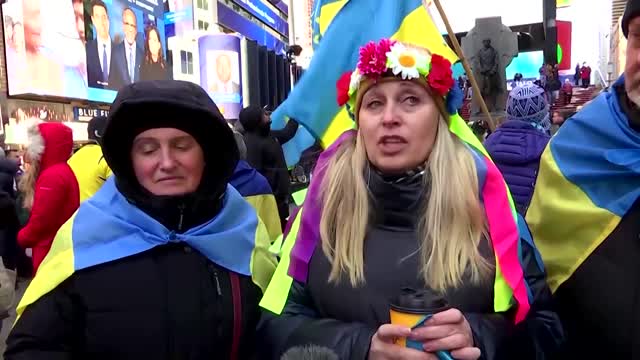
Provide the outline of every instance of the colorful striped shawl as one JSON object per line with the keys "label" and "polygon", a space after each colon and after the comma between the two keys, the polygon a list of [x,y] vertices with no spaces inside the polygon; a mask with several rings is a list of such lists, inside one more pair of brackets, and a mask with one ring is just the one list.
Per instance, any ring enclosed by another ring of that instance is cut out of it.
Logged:
{"label": "colorful striped shawl", "polygon": [[[521,218],[516,214],[511,196],[502,176],[481,144],[459,115],[450,117],[450,131],[468,145],[474,157],[478,173],[481,198],[484,205],[488,224],[488,233],[494,249],[496,260],[496,276],[494,284],[494,311],[499,312],[507,311],[516,303],[516,322],[522,321],[526,316],[530,307],[530,292],[524,278],[519,245],[522,238],[533,244]],[[307,279],[309,262],[320,240],[319,225],[322,209],[320,189],[327,163],[344,140],[352,136],[356,132],[350,131],[345,133],[331,146],[320,157],[302,210],[292,220],[291,230],[288,234],[282,251],[284,255],[264,298],[261,303],[264,308],[275,313],[280,313],[284,306],[293,279],[304,283]]]}

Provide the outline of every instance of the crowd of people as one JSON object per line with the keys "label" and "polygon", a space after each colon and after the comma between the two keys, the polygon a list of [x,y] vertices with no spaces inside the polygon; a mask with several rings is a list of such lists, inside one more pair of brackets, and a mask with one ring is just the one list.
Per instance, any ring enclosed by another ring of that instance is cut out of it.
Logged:
{"label": "crowd of people", "polygon": [[[458,360],[634,358],[639,338],[635,326],[639,218],[637,149],[640,144],[640,0],[630,0],[621,24],[628,41],[625,75],[569,119],[549,109],[557,91],[568,95],[570,83],[560,84],[552,65],[544,85],[517,83],[509,94],[504,121],[487,139],[476,137],[459,116],[465,79],[453,80],[451,63],[439,54],[424,55],[421,49],[383,38],[360,49],[357,67],[337,81],[337,104],[345,107],[357,125],[338,138],[318,158],[303,204],[291,204],[291,183],[282,148],[305,122],[290,119],[282,130],[271,129],[270,109],[252,104],[240,112],[238,123],[231,127],[204,89],[195,84],[171,80],[142,81],[120,89],[107,117],[94,117],[87,128],[90,142],[74,152],[72,131],[62,123],[36,122],[28,129],[29,141],[22,153],[0,151],[0,252],[4,267],[32,280],[17,308],[17,318],[8,338],[4,359],[361,359]],[[553,136],[553,124],[565,123]]]}

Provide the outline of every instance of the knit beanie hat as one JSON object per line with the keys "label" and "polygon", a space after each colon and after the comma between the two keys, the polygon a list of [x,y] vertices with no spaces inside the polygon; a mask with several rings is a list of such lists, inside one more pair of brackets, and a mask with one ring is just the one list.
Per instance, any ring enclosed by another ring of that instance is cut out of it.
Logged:
{"label": "knit beanie hat", "polygon": [[621,26],[625,37],[628,37],[629,28],[629,24],[632,19],[640,15],[640,0],[627,0],[627,4],[622,20]]}
{"label": "knit beanie hat", "polygon": [[506,111],[508,120],[515,120],[527,122],[539,129],[544,131],[549,130],[551,125],[549,117],[549,106],[544,94],[544,90],[538,86],[534,85],[524,85],[514,88],[510,93],[507,102],[507,107]]}

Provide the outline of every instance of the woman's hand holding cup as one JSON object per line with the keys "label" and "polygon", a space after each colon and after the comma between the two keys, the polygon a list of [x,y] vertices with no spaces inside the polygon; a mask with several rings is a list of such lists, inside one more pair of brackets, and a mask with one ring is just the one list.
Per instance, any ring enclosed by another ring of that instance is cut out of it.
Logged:
{"label": "woman's hand holding cup", "polygon": [[454,359],[461,360],[475,360],[480,358],[481,354],[480,348],[474,347],[474,341],[472,332],[469,324],[463,314],[458,309],[450,309],[434,314],[430,319],[425,322],[424,326],[414,329],[409,338],[423,343],[425,351],[429,352],[444,351],[449,351]]}
{"label": "woman's hand holding cup", "polygon": [[407,327],[398,325],[386,324],[380,327],[374,335],[371,342],[368,360],[438,360],[435,355],[417,350],[399,346],[394,344],[395,340],[399,338],[405,338],[411,336],[412,330]]}

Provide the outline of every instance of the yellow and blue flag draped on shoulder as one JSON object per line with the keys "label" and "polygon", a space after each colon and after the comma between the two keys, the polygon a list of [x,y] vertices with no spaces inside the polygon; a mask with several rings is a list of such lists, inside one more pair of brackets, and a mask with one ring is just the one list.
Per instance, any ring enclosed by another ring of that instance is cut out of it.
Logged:
{"label": "yellow and blue flag draped on shoulder", "polygon": [[[565,123],[557,135],[553,137],[542,156],[536,187],[527,215],[528,222],[546,266],[550,288],[554,292],[568,279],[606,238],[612,233],[640,195],[640,151],[640,135],[629,126],[628,119],[621,109],[619,101],[614,90],[601,95]],[[613,87],[622,85],[625,78],[620,78]]]}
{"label": "yellow and blue flag draped on shoulder", "polygon": [[245,200],[251,204],[266,227],[268,233],[272,244],[282,236],[282,227],[276,201],[271,188],[266,178],[260,174],[257,170],[252,167],[244,160],[240,160],[238,163],[230,180],[230,184],[236,189]]}
{"label": "yellow and blue flag draped on shoulder", "polygon": [[298,162],[302,152],[319,140],[324,148],[328,147],[345,131],[354,128],[354,122],[345,110],[336,105],[336,82],[344,72],[354,69],[358,60],[359,48],[369,42],[384,38],[389,38],[425,48],[444,57],[453,63],[457,61],[457,56],[446,44],[432,19],[420,0],[398,0],[390,1],[368,0],[316,0],[315,9],[316,16],[312,21],[315,30],[314,35],[321,34],[321,40],[314,53],[310,66],[289,95],[286,101],[272,113],[273,129],[284,127],[287,118],[292,118],[302,124],[294,138],[282,146],[289,166]]}
{"label": "yellow and blue flag draped on shoulder", "polygon": [[131,204],[117,190],[112,176],[94,197],[83,203],[78,210],[60,229],[47,256],[44,260],[17,308],[18,317],[28,307],[78,271],[141,253],[158,246],[174,242],[185,242],[216,264],[239,274],[252,277],[254,283],[264,291],[271,278],[276,266],[275,258],[269,253],[270,239],[264,226],[253,209],[232,186],[228,186],[221,211],[216,217],[206,223],[179,234],[169,230],[141,210]]}

